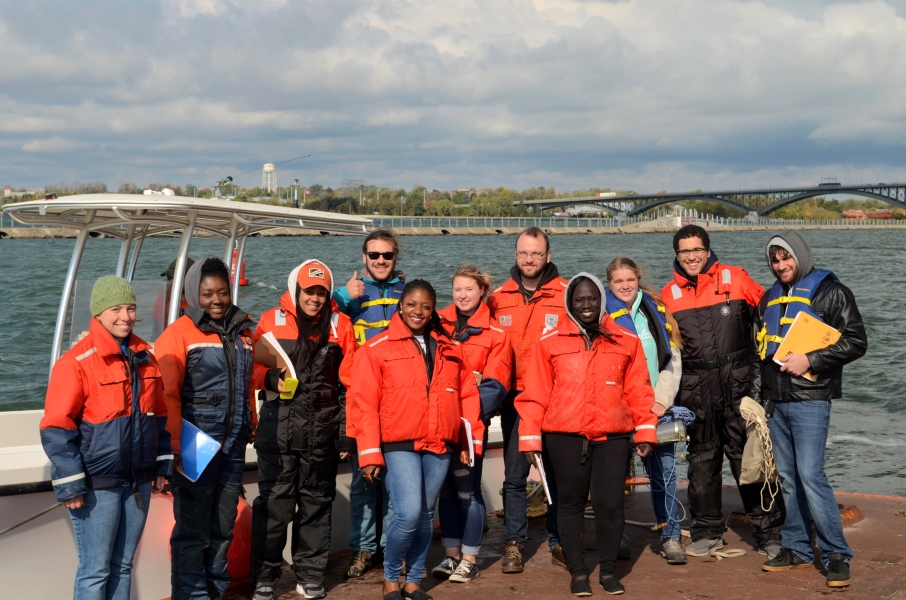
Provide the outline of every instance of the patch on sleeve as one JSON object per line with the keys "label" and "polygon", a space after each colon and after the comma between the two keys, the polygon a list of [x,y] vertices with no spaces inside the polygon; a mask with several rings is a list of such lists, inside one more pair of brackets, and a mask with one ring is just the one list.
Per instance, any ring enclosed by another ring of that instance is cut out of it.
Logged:
{"label": "patch on sleeve", "polygon": [[275,317],[275,326],[282,326],[286,325],[286,311],[282,309],[276,312]]}
{"label": "patch on sleeve", "polygon": [[677,284],[673,284],[671,287],[672,295],[674,300],[681,298],[682,294],[682,290],[681,289]]}
{"label": "patch on sleeve", "polygon": [[498,319],[501,326],[504,327],[512,327],[512,314],[507,314],[505,315],[500,315]]}

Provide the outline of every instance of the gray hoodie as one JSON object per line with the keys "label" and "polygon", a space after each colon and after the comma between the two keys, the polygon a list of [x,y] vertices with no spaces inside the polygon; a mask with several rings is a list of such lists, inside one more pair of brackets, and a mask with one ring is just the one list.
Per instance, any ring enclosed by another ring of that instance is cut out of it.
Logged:
{"label": "gray hoodie", "polygon": [[780,246],[789,252],[797,263],[799,269],[796,280],[791,283],[796,284],[815,269],[814,258],[810,247],[807,241],[798,231],[790,230],[786,230],[778,233],[771,237],[765,248],[765,255],[770,271],[776,276],[771,263],[770,254],[769,250],[771,246]]}
{"label": "gray hoodie", "polygon": [[598,324],[606,312],[606,298],[603,283],[595,276],[586,272],[580,272],[570,279],[567,288],[567,292],[564,296],[564,301],[567,315],[582,331],[586,331],[584,325],[573,316],[570,309],[570,304],[571,286],[578,278],[586,278],[590,280],[596,285],[600,292],[601,296],[601,306],[600,313],[598,317]]}

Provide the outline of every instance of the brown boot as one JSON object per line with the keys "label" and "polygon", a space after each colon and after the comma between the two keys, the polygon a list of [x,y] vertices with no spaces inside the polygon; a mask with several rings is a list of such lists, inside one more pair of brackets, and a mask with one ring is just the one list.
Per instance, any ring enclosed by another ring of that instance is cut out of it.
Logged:
{"label": "brown boot", "polygon": [[511,541],[506,545],[501,568],[502,572],[506,574],[515,573],[520,573],[524,571],[524,549],[515,541]]}
{"label": "brown boot", "polygon": [[568,571],[568,568],[565,555],[562,546],[558,545],[556,548],[551,551],[551,561],[552,565],[560,567]]}

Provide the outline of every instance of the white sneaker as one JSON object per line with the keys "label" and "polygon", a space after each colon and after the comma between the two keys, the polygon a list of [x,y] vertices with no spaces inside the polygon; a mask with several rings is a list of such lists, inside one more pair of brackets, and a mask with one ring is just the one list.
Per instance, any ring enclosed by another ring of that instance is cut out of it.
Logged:
{"label": "white sneaker", "polygon": [[460,560],[449,556],[444,558],[442,562],[431,570],[433,577],[440,580],[444,580],[450,578],[452,574],[456,571],[460,563]]}
{"label": "white sneaker", "polygon": [[325,598],[327,594],[323,584],[312,583],[300,584],[302,583],[296,585],[296,593],[307,599],[316,599]]}
{"label": "white sneaker", "polygon": [[459,563],[455,570],[449,577],[450,582],[467,583],[476,578],[481,574],[476,565],[467,560],[463,559]]}

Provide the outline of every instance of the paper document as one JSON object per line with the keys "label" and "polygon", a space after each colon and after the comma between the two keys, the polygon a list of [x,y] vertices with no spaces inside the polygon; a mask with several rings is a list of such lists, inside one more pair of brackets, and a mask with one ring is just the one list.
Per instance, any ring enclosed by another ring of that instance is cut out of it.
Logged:
{"label": "paper document", "polygon": [[474,458],[474,448],[471,425],[465,418],[461,418],[464,425],[465,433],[468,446],[469,456],[469,466],[473,468],[475,463]]}
{"label": "paper document", "polygon": [[183,419],[182,423],[181,446],[181,465],[180,472],[192,482],[196,482],[212,459],[222,447],[220,443],[202,431],[193,424]]}
{"label": "paper document", "polygon": [[[281,345],[272,332],[266,332],[259,339],[255,345],[254,354],[254,361],[269,368],[286,368],[283,380],[292,379],[296,379],[296,374],[292,362]],[[280,394],[266,389],[266,395],[268,400],[272,400]]]}
{"label": "paper document", "polygon": [[543,464],[541,452],[534,452],[535,460],[535,465],[540,474],[545,495],[546,500],[549,505],[553,504],[553,500],[549,489],[546,475]]}
{"label": "paper document", "polygon": [[[836,343],[841,336],[839,332],[816,318],[804,312],[799,312],[796,316],[787,333],[774,354],[774,362],[780,365],[784,364],[778,359],[794,354],[803,354],[828,347]],[[816,381],[818,377],[807,371],[802,376],[812,381]]]}

